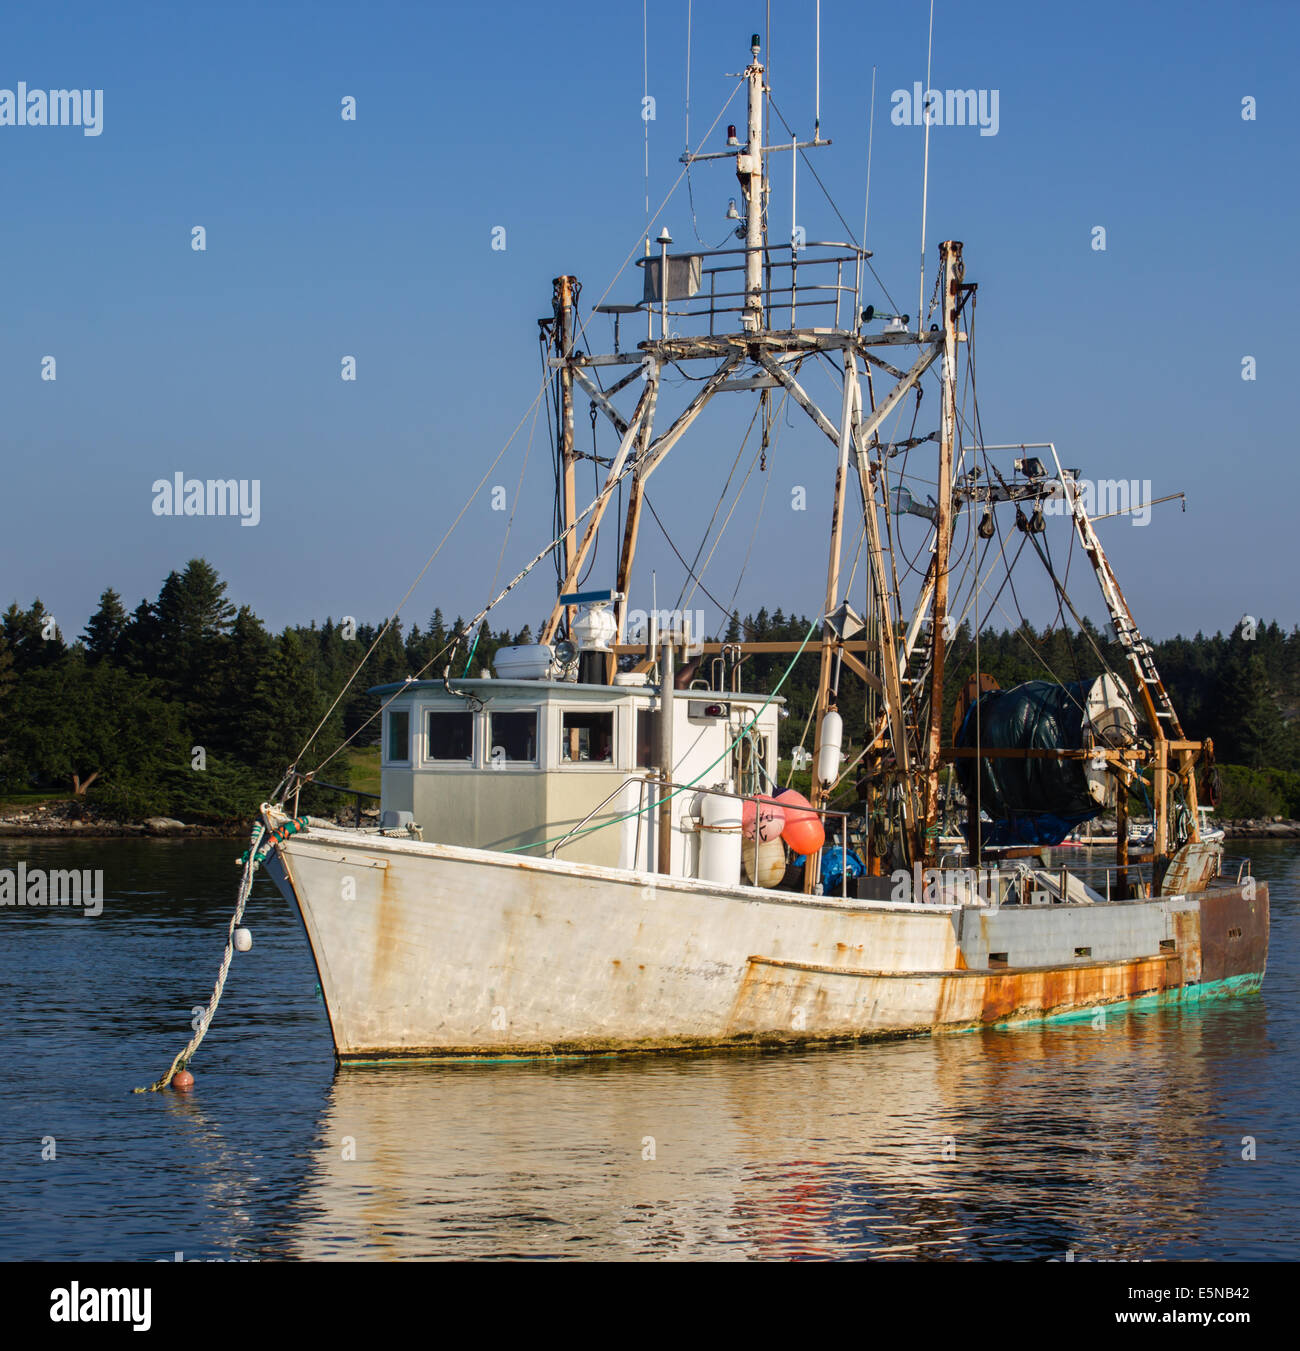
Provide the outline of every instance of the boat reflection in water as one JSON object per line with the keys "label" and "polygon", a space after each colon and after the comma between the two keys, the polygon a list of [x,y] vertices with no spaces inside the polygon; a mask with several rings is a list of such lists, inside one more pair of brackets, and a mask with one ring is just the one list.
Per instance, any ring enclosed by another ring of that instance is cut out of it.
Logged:
{"label": "boat reflection in water", "polygon": [[1158,1009],[1027,1029],[764,1056],[737,1054],[341,1070],[332,1087],[289,1247],[292,1256],[655,1258],[1020,1258],[1088,1260],[1199,1255],[1224,1239],[1205,1202],[1215,1170],[1237,1166],[1243,1125],[1219,1114],[1234,1079],[1267,1049],[1263,1013],[1258,997],[1172,1011]]}

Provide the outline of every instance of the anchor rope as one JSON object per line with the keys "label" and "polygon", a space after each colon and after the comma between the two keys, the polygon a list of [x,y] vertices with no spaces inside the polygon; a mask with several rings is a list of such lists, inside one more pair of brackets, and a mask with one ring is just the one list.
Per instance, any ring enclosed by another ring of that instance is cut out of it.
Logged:
{"label": "anchor rope", "polygon": [[220,1001],[234,955],[234,934],[242,918],[251,890],[256,869],[267,855],[260,847],[264,838],[283,839],[306,827],[306,817],[288,820],[284,825],[270,829],[260,820],[250,835],[250,847],[240,860],[243,866],[235,907],[229,922],[223,957],[212,993],[197,1029],[187,1044],[176,1056],[164,1076],[153,1084],[133,1089],[136,1094],[159,1091],[167,1087],[178,1071],[185,1069],[203,1041]]}

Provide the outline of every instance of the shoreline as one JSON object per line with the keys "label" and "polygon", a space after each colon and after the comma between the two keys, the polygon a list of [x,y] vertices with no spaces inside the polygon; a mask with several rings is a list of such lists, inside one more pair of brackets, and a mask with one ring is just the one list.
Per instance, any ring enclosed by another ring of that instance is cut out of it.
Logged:
{"label": "shoreline", "polygon": [[[0,840],[84,839],[247,839],[254,823],[195,824],[164,817],[150,817],[143,821],[127,822],[99,818],[92,809],[62,802],[54,804],[39,804],[29,808],[0,808]],[[1227,839],[1300,840],[1300,820],[1247,818],[1217,820],[1216,824],[1223,828]],[[364,814],[372,825],[378,822],[378,812]],[[341,824],[351,824],[355,817],[349,811]]]}
{"label": "shoreline", "polygon": [[[191,839],[248,840],[254,819],[221,823],[187,823],[175,818],[155,816],[135,821],[121,821],[100,815],[93,807],[65,801],[29,805],[0,807],[0,840],[90,839],[95,840],[124,838],[186,840]],[[370,813],[373,825],[378,823],[378,812]],[[347,818],[350,823],[355,818],[349,811]]]}

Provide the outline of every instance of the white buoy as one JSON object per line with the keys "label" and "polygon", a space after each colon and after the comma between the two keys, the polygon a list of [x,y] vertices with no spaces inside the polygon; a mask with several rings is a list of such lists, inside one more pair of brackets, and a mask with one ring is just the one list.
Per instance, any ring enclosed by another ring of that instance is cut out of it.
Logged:
{"label": "white buoy", "polygon": [[[740,877],[741,859],[742,805],[736,798],[706,793],[702,794],[700,835],[699,876],[701,880],[732,886],[737,885]],[[733,791],[732,781],[727,781],[713,786],[728,794]]]}
{"label": "white buoy", "polygon": [[253,944],[253,940],[251,932],[248,928],[241,927],[234,930],[234,945],[236,950],[240,952],[246,952],[250,950]]}
{"label": "white buoy", "polygon": [[820,747],[818,752],[817,775],[818,781],[823,784],[833,783],[840,770],[843,727],[841,715],[832,710],[825,715],[821,725]]}
{"label": "white buoy", "polygon": [[752,885],[767,888],[775,887],[783,878],[786,870],[785,848],[779,838],[771,841],[757,841],[747,840],[743,842],[742,855],[746,877]]}

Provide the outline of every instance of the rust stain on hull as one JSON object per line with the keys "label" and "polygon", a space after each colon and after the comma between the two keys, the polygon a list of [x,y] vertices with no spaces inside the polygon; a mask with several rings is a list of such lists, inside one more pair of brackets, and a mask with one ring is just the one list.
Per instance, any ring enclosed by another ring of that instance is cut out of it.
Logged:
{"label": "rust stain on hull", "polygon": [[1182,964],[1178,957],[1161,956],[1118,963],[1088,963],[1075,967],[1028,971],[997,971],[983,977],[984,985],[979,1021],[993,1023],[1009,1020],[1018,1016],[1048,1014],[1062,1010],[1110,1003],[1152,994],[1183,985]]}
{"label": "rust stain on hull", "polygon": [[1266,887],[1262,883],[1246,887],[1209,890],[1200,897],[1201,979],[1208,981],[1265,970],[1269,938],[1269,907]]}

